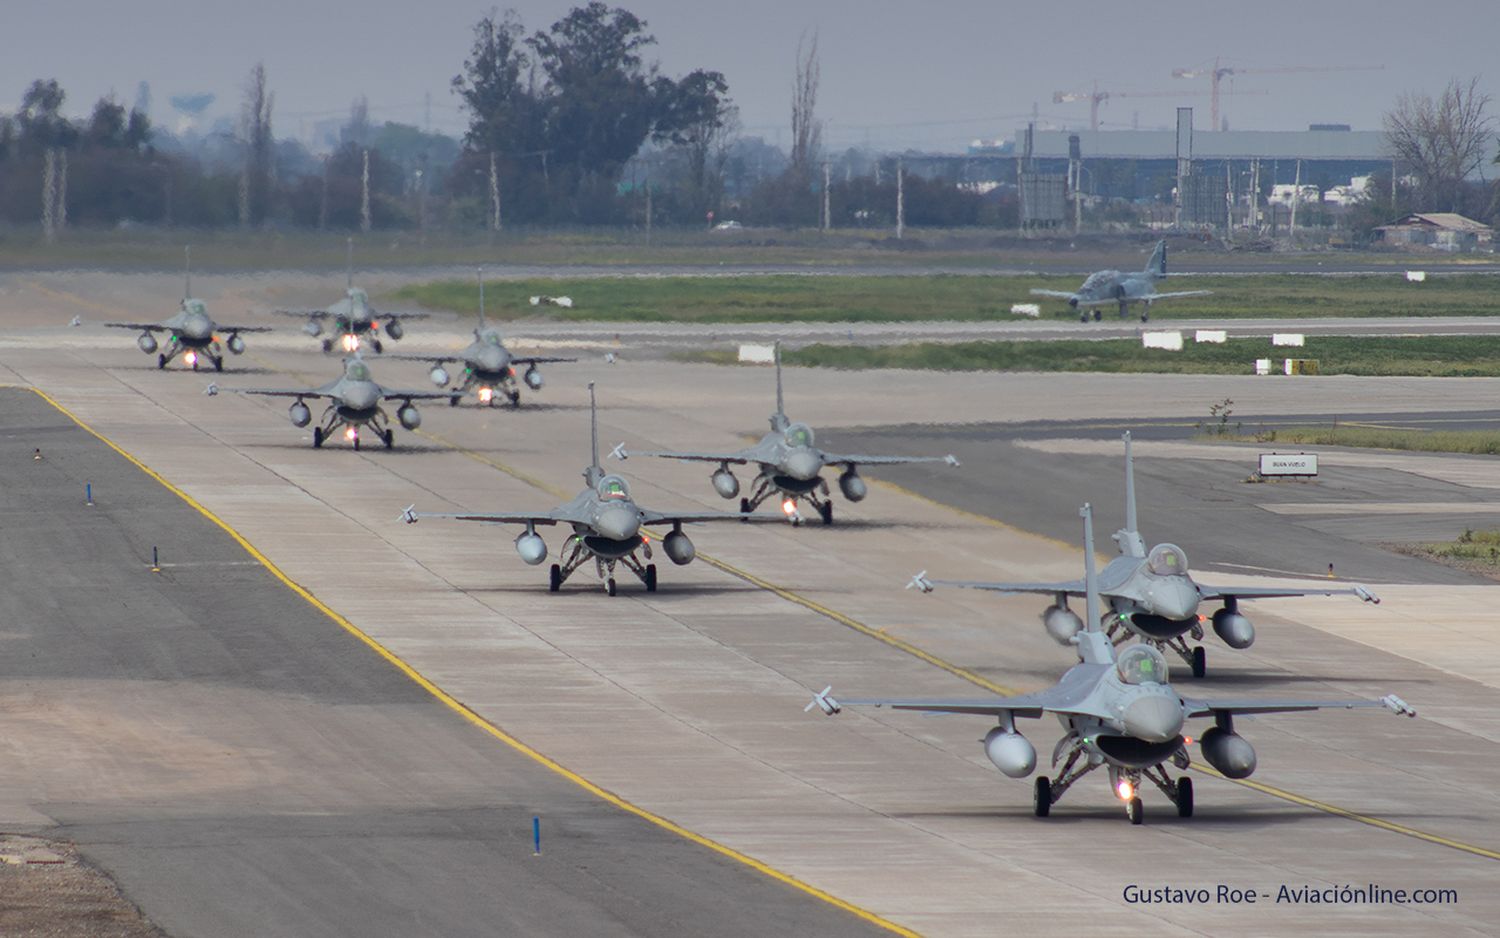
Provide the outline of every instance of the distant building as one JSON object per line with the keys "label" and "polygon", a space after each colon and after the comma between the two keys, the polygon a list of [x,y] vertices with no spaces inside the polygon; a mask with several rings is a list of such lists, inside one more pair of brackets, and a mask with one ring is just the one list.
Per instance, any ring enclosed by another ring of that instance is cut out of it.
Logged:
{"label": "distant building", "polygon": [[1489,248],[1493,238],[1493,228],[1455,213],[1412,213],[1394,222],[1377,228],[1380,240],[1388,244],[1404,246],[1423,246],[1445,251],[1463,252]]}

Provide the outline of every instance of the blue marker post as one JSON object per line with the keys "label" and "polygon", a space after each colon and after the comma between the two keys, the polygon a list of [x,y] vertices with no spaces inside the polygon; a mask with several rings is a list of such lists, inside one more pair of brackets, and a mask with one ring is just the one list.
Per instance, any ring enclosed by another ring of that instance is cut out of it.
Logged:
{"label": "blue marker post", "polygon": [[540,820],[539,816],[533,816],[533,823],[534,856],[541,856],[540,841]]}
{"label": "blue marker post", "polygon": [[91,482],[86,482],[86,507],[94,507],[94,502],[92,498]]}

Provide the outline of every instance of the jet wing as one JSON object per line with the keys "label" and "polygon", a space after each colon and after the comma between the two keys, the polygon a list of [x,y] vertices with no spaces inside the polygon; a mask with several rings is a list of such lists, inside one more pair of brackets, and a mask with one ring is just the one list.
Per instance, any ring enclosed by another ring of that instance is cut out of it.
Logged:
{"label": "jet wing", "polygon": [[828,715],[835,715],[847,706],[868,707],[938,713],[991,715],[996,716],[1006,712],[1016,717],[1041,717],[1050,708],[1046,693],[1013,696],[966,699],[875,698],[836,699],[830,694],[831,688],[813,696],[813,702],[805,710],[817,705]]}
{"label": "jet wing", "polygon": [[888,465],[943,462],[953,466],[961,465],[953,453],[942,457],[873,456],[869,455],[851,455],[823,453],[823,462],[828,465]]}
{"label": "jet wing", "polygon": [[442,513],[416,512],[409,508],[402,515],[402,519],[408,523],[416,523],[421,519],[432,519],[537,525],[554,525],[558,523],[569,523],[575,519],[560,516],[561,510],[556,508],[549,514],[505,513]]}
{"label": "jet wing", "polygon": [[414,312],[410,313],[402,312],[397,312],[377,311],[371,310],[371,315],[377,318],[412,320],[418,320],[430,318],[431,314]]}
{"label": "jet wing", "polygon": [[614,448],[610,455],[613,458],[624,460],[633,456],[642,456],[722,463],[744,464],[757,460],[751,450],[743,450],[733,453],[672,452],[664,451],[639,452],[631,453],[626,450],[622,442]]}
{"label": "jet wing", "polygon": [[334,315],[327,309],[312,309],[298,310],[278,309],[273,312],[278,315],[290,316],[300,318],[307,318],[317,320],[322,320]]}
{"label": "jet wing", "polygon": [[126,329],[143,331],[148,332],[161,332],[170,331],[170,327],[159,323],[149,323],[151,324],[137,323],[110,322],[102,324],[106,327]]}
{"label": "jet wing", "polygon": [[319,389],[298,390],[294,389],[250,388],[222,388],[222,390],[240,394],[317,399],[329,396],[325,390]]}
{"label": "jet wing", "polygon": [[1199,290],[1195,291],[1182,291],[1150,294],[1142,297],[1131,298],[1133,299],[1146,300],[1153,302],[1164,299],[1203,296],[1212,295],[1213,291]]}
{"label": "jet wing", "polygon": [[382,387],[380,391],[383,399],[388,400],[441,399],[457,398],[461,396],[455,391],[443,391],[390,389]]}
{"label": "jet wing", "polygon": [[924,572],[914,577],[911,584],[924,592],[931,592],[935,586],[949,586],[990,591],[1006,594],[1031,593],[1053,595],[1060,593],[1082,596],[1086,591],[1085,583],[1082,579],[1050,583],[1008,583],[930,579]]}
{"label": "jet wing", "polygon": [[242,333],[262,333],[274,331],[273,327],[263,326],[244,326],[215,323],[215,331],[221,332]]}
{"label": "jet wing", "polygon": [[1229,587],[1213,587],[1197,583],[1201,597],[1206,600],[1219,599],[1240,599],[1285,598],[1311,596],[1355,595],[1365,602],[1379,604],[1381,599],[1363,586],[1357,585],[1347,588],[1315,588],[1301,589],[1274,587],[1245,587],[1241,588]]}
{"label": "jet wing", "polygon": [[1217,714],[1258,714],[1307,711],[1326,709],[1362,709],[1385,708],[1396,714],[1416,717],[1416,710],[1396,695],[1388,695],[1378,700],[1360,699],[1341,701],[1322,700],[1318,701],[1290,699],[1242,700],[1202,700],[1183,697],[1183,703],[1187,708],[1189,717],[1199,717]]}
{"label": "jet wing", "polygon": [[561,363],[571,363],[579,360],[575,358],[532,356],[521,357],[519,356],[512,356],[512,362],[517,364],[526,365]]}
{"label": "jet wing", "polygon": [[1077,294],[1072,292],[1034,288],[1029,291],[1031,295],[1072,300],[1077,299]]}
{"label": "jet wing", "polygon": [[720,521],[780,521],[780,518],[769,515],[754,515],[725,512],[671,513],[657,512],[641,509],[642,518],[641,523],[645,525],[702,523]]}
{"label": "jet wing", "polygon": [[435,364],[461,363],[462,359],[458,356],[431,356],[407,354],[386,354],[380,356],[381,360],[397,360],[414,361]]}

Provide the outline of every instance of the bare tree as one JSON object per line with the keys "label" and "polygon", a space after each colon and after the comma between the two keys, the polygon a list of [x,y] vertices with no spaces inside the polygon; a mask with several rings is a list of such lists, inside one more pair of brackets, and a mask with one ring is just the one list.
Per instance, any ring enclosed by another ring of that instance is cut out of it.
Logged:
{"label": "bare tree", "polygon": [[1492,98],[1479,90],[1478,76],[1463,82],[1451,80],[1437,100],[1426,94],[1402,94],[1394,109],[1384,115],[1384,127],[1392,154],[1401,165],[1417,179],[1418,203],[1429,209],[1456,211],[1462,206],[1466,180],[1485,160],[1494,142],[1494,120],[1485,112]]}
{"label": "bare tree", "polygon": [[790,155],[790,170],[795,179],[807,181],[811,179],[812,169],[820,151],[821,125],[814,116],[820,76],[820,67],[818,55],[818,37],[815,31],[804,53],[805,34],[799,40],[792,103],[792,147]]}
{"label": "bare tree", "polygon": [[241,118],[241,136],[246,148],[245,164],[241,179],[241,220],[243,224],[259,223],[264,220],[269,210],[269,202],[274,180],[274,140],[272,135],[271,118],[274,96],[266,91],[266,73],[263,63],[258,63],[251,71],[246,85]]}

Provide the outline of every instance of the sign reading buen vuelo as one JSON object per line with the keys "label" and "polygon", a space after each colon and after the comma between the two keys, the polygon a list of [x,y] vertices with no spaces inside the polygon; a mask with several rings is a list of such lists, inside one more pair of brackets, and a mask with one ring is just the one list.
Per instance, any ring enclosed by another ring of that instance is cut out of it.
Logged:
{"label": "sign reading buen vuelo", "polygon": [[1259,455],[1259,475],[1266,477],[1312,477],[1318,474],[1317,455],[1304,453],[1292,454],[1263,453]]}

